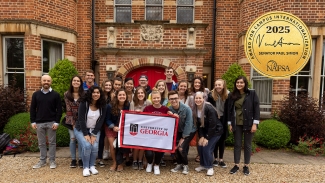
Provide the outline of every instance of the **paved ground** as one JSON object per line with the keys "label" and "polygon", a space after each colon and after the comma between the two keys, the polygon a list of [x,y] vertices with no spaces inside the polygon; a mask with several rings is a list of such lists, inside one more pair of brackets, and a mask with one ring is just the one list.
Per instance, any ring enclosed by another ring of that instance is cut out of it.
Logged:
{"label": "paved ground", "polygon": [[[174,167],[171,161],[167,161],[167,167],[161,167],[161,175],[156,176],[151,173],[147,173],[143,171],[134,170],[130,167],[126,167],[123,172],[113,172],[107,169],[112,163],[110,159],[104,162],[108,165],[103,168],[98,168],[99,174],[84,178],[82,175],[82,169],[78,168],[69,168],[70,161],[69,154],[69,148],[57,148],[57,160],[58,167],[50,170],[49,165],[36,170],[31,168],[38,160],[39,153],[25,153],[15,156],[5,156],[0,159],[0,182],[89,182],[178,182],[243,182],[325,182],[325,157],[320,157],[306,156],[284,150],[263,150],[253,155],[250,164],[251,175],[245,177],[242,172],[242,165],[240,165],[240,172],[234,175],[228,174],[232,167],[233,153],[231,149],[226,149],[224,158],[228,166],[227,168],[215,167],[215,175],[210,177],[206,176],[204,171],[199,173],[195,172],[194,168],[200,165],[194,161],[196,153],[195,148],[191,148],[189,155],[190,163],[189,162],[190,172],[187,176],[180,173],[173,173],[169,170]],[[167,154],[165,160],[171,160]]]}

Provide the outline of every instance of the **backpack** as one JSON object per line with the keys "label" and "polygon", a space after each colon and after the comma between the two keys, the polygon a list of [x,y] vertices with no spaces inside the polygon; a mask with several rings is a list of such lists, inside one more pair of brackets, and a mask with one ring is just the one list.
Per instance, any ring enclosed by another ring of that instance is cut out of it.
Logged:
{"label": "backpack", "polygon": [[10,141],[11,140],[9,134],[4,133],[0,135],[0,153],[4,152],[3,151],[6,147]]}

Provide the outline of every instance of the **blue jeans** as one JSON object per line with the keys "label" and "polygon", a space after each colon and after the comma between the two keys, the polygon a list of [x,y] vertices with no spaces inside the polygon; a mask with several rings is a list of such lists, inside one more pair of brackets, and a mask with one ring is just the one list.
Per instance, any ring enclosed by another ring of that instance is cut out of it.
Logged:
{"label": "blue jeans", "polygon": [[[70,142],[70,144],[69,144],[71,156],[72,160],[76,160],[76,137],[74,133],[74,130],[70,130],[69,128]],[[81,153],[82,155],[81,149],[81,145],[78,145],[78,155],[80,160],[81,158]]]}
{"label": "blue jeans", "polygon": [[81,157],[83,162],[83,168],[90,168],[90,167],[95,165],[95,162],[98,151],[98,143],[100,136],[100,132],[97,133],[97,136],[94,144],[93,145],[91,144],[87,141],[86,140],[82,132],[77,130],[78,129],[74,128],[74,132],[79,144],[80,145],[82,149],[82,153]]}
{"label": "blue jeans", "polygon": [[46,122],[44,123],[36,123],[37,129],[36,129],[38,140],[38,146],[40,150],[40,161],[44,163],[46,162],[47,156],[46,135],[48,136],[49,148],[49,158],[50,162],[55,161],[56,147],[56,130],[53,130],[52,127],[54,123],[55,122]]}
{"label": "blue jeans", "polygon": [[198,146],[198,150],[200,157],[200,165],[205,168],[213,168],[213,160],[214,162],[213,154],[215,146],[217,142],[220,138],[222,136],[216,136],[211,138],[208,141],[208,145],[204,146]]}

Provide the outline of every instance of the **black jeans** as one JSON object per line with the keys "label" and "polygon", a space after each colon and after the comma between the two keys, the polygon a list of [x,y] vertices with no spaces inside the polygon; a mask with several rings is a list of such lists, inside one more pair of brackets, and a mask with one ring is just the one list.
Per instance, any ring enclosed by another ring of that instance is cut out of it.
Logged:
{"label": "black jeans", "polygon": [[[218,141],[215,146],[214,153],[214,157],[215,159],[219,157],[219,159],[223,159],[224,152],[225,148],[226,134],[227,132],[225,131],[229,129],[228,128],[224,128],[226,129],[223,129],[223,133]],[[224,121],[223,116],[221,116],[220,119],[220,120],[223,124]],[[219,151],[219,155],[218,157],[218,153]]]}
{"label": "black jeans", "polygon": [[159,165],[163,156],[164,153],[162,152],[153,151],[149,150],[146,150],[145,153],[146,158],[148,163],[152,164],[153,162],[155,165]]}
{"label": "black jeans", "polygon": [[[177,164],[189,165],[188,164],[188,154],[190,141],[192,140],[196,132],[192,132],[194,133],[190,133],[190,135],[185,139],[184,140],[181,146],[182,150],[181,152],[177,147],[176,152],[175,150]],[[183,132],[178,132],[177,134],[177,138],[176,145],[178,145],[179,141],[182,137]]]}
{"label": "black jeans", "polygon": [[118,142],[119,138],[117,136],[116,143],[115,153],[116,155],[116,161],[117,165],[119,165],[123,164],[124,161],[123,156],[126,152],[127,154],[130,153],[130,149],[126,148],[119,148],[118,146]]}
{"label": "black jeans", "polygon": [[106,138],[105,133],[105,129],[103,128],[102,127],[100,133],[101,135],[99,141],[98,154],[97,158],[99,159],[103,159],[104,142],[105,136]]}
{"label": "black jeans", "polygon": [[234,133],[234,139],[235,143],[234,148],[234,158],[235,164],[239,164],[240,160],[242,143],[242,137],[244,133],[244,162],[245,164],[249,164],[250,163],[251,153],[251,146],[252,140],[254,133],[252,133],[249,131],[243,131],[243,126],[241,125],[236,125],[236,130],[232,133]]}

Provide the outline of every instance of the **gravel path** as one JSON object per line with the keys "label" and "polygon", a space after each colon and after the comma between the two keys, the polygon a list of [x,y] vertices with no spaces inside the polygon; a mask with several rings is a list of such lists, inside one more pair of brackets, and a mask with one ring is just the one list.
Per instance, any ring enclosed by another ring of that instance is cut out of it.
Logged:
{"label": "gravel path", "polygon": [[87,177],[82,177],[82,169],[78,168],[69,168],[70,159],[66,158],[57,158],[57,163],[58,167],[55,169],[50,169],[48,165],[39,169],[32,169],[32,166],[38,161],[38,157],[21,157],[5,156],[0,159],[0,182],[89,182],[161,182],[180,182],[184,183],[193,182],[265,182],[317,182],[325,182],[325,163],[321,165],[276,164],[262,164],[254,163],[250,165],[251,174],[248,176],[244,176],[242,172],[242,167],[240,167],[240,171],[234,175],[228,174],[233,165],[229,164],[227,168],[215,167],[215,175],[210,177],[206,176],[204,172],[197,173],[194,169],[200,164],[194,162],[190,162],[190,172],[187,176],[180,173],[173,173],[169,171],[173,166],[169,161],[166,167],[160,167],[161,175],[157,176],[153,175],[153,173],[147,173],[144,171],[138,171],[134,170],[130,167],[126,167],[123,172],[112,172],[108,170],[108,166],[111,164],[111,160],[105,161],[108,165],[103,168],[98,168],[100,174]]}

